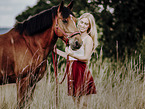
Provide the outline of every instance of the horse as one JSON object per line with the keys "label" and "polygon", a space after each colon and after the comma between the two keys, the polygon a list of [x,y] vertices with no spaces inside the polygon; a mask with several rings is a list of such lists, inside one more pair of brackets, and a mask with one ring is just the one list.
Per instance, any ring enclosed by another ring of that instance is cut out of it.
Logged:
{"label": "horse", "polygon": [[35,88],[37,82],[42,79],[45,73],[47,65],[47,58],[51,51],[53,51],[54,45],[55,45],[58,38],[62,39],[62,41],[66,42],[68,46],[68,44],[72,45],[71,47],[75,50],[80,48],[82,43],[82,41],[80,37],[80,34],[76,26],[76,19],[72,11],[71,12],[73,5],[73,1],[72,1],[67,5],[69,6],[64,6],[64,2],[62,1],[59,5],[51,7],[51,8],[43,11],[35,15],[30,17],[22,22],[17,22],[12,29],[8,32],[4,34],[0,35],[0,85],[15,83],[17,87],[17,107],[18,109],[26,107],[31,100],[34,92]]}

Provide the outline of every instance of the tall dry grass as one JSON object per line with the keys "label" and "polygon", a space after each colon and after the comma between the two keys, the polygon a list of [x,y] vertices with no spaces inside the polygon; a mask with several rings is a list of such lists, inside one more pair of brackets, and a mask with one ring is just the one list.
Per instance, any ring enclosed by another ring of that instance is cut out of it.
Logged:
{"label": "tall dry grass", "polygon": [[[97,94],[91,96],[88,103],[88,109],[144,109],[145,107],[145,83],[144,79],[145,67],[141,62],[140,59],[137,61],[133,59],[129,60],[131,61],[127,60],[124,64],[113,63],[109,61],[105,61],[101,64],[99,60],[95,63],[90,64],[90,68],[93,75],[97,90]],[[45,75],[43,79],[39,82],[37,84],[34,95],[34,99],[31,103],[30,105],[31,109],[55,109],[56,107],[56,88],[55,90],[56,85],[55,81],[53,81],[51,74],[50,66],[49,66],[47,71],[48,75],[48,79],[46,75]],[[16,106],[16,87],[13,83],[13,85],[10,85],[0,86],[0,109],[14,109]],[[65,80],[63,84],[59,85],[58,86],[58,109],[76,109],[76,105],[73,102],[72,98],[69,96],[67,96],[67,80]],[[62,79],[63,73],[64,65],[59,69],[59,73],[58,77]]]}

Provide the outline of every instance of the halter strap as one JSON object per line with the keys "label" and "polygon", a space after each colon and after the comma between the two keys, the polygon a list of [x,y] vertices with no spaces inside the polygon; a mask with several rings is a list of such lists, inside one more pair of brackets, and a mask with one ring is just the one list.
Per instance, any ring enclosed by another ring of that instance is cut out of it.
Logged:
{"label": "halter strap", "polygon": [[80,34],[80,32],[74,32],[76,33],[72,33],[72,34],[67,37],[70,38],[71,38],[76,35]]}
{"label": "halter strap", "polygon": [[69,62],[69,56],[67,54],[67,59],[66,70],[64,75],[61,81],[60,82],[58,81],[57,72],[57,52],[56,45],[54,45],[54,53],[52,50],[52,54],[53,64],[55,74],[56,84],[59,84],[57,83],[62,84],[65,79],[66,75],[68,74],[69,70],[70,63]]}

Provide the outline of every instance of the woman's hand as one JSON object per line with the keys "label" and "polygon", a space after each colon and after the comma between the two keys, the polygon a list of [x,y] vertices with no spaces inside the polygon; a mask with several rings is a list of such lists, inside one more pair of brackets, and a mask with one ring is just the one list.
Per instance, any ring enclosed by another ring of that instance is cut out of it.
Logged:
{"label": "woman's hand", "polygon": [[65,49],[66,54],[70,56],[74,55],[73,54],[72,50],[67,47]]}

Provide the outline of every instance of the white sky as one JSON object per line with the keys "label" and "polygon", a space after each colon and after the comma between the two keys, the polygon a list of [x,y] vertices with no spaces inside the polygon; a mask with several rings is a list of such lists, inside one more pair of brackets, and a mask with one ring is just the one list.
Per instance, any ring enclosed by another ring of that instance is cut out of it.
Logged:
{"label": "white sky", "polygon": [[0,0],[0,27],[13,27],[13,26],[15,23],[15,17],[21,13],[23,11],[27,9],[27,6],[31,6],[30,7],[34,6],[37,2],[37,0]]}

